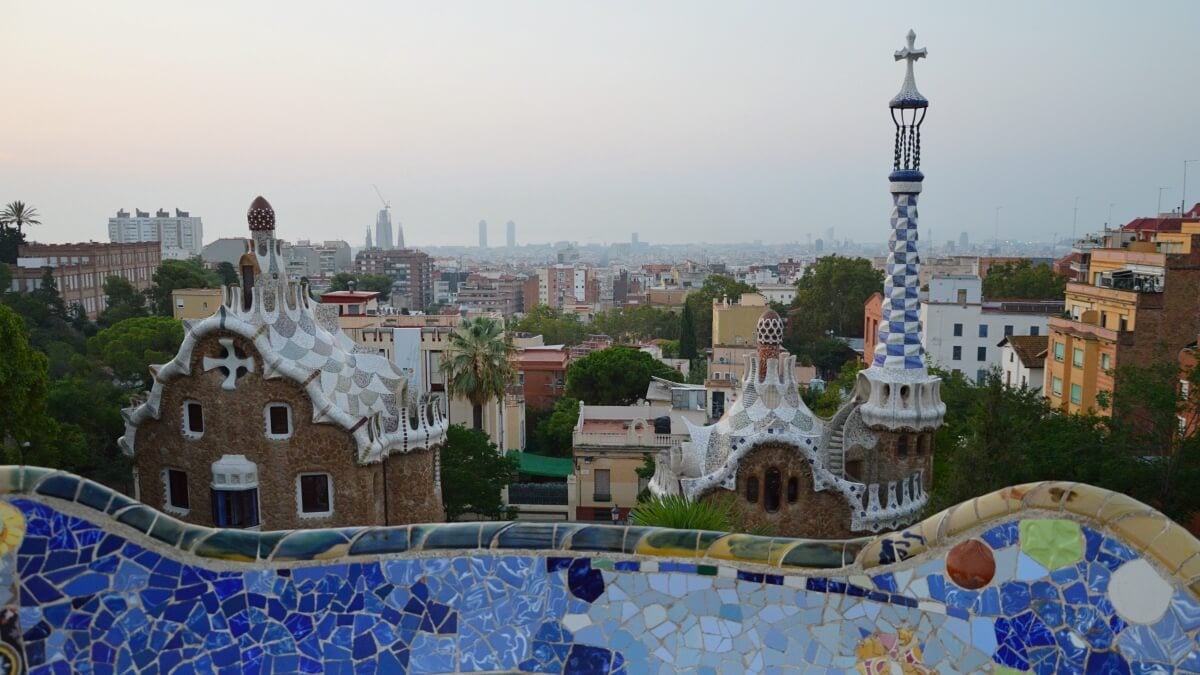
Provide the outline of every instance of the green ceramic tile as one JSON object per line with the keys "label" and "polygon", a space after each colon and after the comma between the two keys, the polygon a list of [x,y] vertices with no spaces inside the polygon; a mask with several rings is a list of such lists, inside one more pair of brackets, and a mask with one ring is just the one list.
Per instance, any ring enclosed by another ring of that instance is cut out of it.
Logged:
{"label": "green ceramic tile", "polygon": [[21,472],[20,467],[16,466],[8,465],[6,466],[0,466],[0,494],[9,494],[18,492],[20,488]]}
{"label": "green ceramic tile", "polygon": [[574,533],[570,540],[570,549],[576,551],[598,551],[619,552],[623,550],[622,546],[625,535],[623,526],[603,525],[585,526]]}
{"label": "green ceramic tile", "polygon": [[288,535],[291,531],[272,531],[270,532],[260,533],[259,539],[258,556],[260,560],[269,560],[273,554],[280,541]]}
{"label": "green ceramic tile", "polygon": [[551,523],[516,522],[510,527],[504,529],[495,537],[495,547],[505,549],[553,549],[555,525]]}
{"label": "green ceramic tile", "polygon": [[407,552],[409,548],[409,528],[405,526],[393,526],[370,529],[355,540],[350,548],[349,555],[364,555]]}
{"label": "green ceramic tile", "polygon": [[840,543],[815,541],[806,541],[796,545],[788,551],[781,562],[781,566],[790,567],[817,568],[825,569],[842,567],[844,559]]}
{"label": "green ceramic tile", "polygon": [[211,528],[193,525],[185,525],[183,534],[177,548],[186,551],[190,551],[196,542],[213,532]]}
{"label": "green ceramic tile", "polygon": [[122,511],[116,517],[117,520],[136,529],[141,532],[148,532],[158,512],[147,506],[140,504],[136,504]]}
{"label": "green ceramic tile", "polygon": [[183,533],[183,525],[178,521],[161,513],[150,529],[149,535],[154,538],[170,546],[176,546],[179,542]]}
{"label": "green ceramic tile", "polygon": [[718,572],[717,566],[709,565],[697,565],[697,574],[707,576],[716,576]]}
{"label": "green ceramic tile", "polygon": [[[304,530],[291,532],[275,548],[272,560],[277,561],[283,560],[298,561],[319,559],[325,554],[331,553],[331,549],[348,544],[349,537],[340,530]],[[258,554],[256,545],[254,554]]]}
{"label": "green ceramic tile", "polygon": [[612,571],[614,568],[614,561],[607,559],[593,559],[591,562],[591,567],[593,568]]}
{"label": "green ceramic tile", "polygon": [[655,528],[642,526],[630,526],[625,528],[625,535],[622,547],[623,553],[635,553],[642,538],[656,529]]}
{"label": "green ceramic tile", "polygon": [[433,528],[422,543],[422,548],[427,550],[440,549],[457,549],[462,550],[478,548],[480,539],[480,524],[473,522],[465,522],[461,523],[449,523],[441,524]]}
{"label": "green ceramic tile", "polygon": [[113,492],[110,489],[90,481],[85,481],[78,496],[77,501],[82,504],[102,512],[106,509],[113,496]]}
{"label": "green ceramic tile", "polygon": [[20,478],[18,491],[22,493],[31,493],[40,480],[54,472],[55,470],[38,467],[22,466],[20,469]]}
{"label": "green ceramic tile", "polygon": [[1057,519],[1024,519],[1019,522],[1020,546],[1022,551],[1050,571],[1072,564],[1082,559],[1084,548],[1084,541],[1079,524],[1073,521]]}
{"label": "green ceramic tile", "polygon": [[216,559],[246,562],[252,562],[256,560],[259,546],[259,532],[231,529],[221,529],[200,541],[196,546],[193,553],[198,556]]}

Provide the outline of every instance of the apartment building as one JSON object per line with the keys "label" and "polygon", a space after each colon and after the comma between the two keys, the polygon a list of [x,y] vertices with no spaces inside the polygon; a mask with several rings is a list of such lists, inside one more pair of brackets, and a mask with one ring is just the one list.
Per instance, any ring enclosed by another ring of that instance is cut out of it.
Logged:
{"label": "apartment building", "polygon": [[922,342],[931,365],[962,374],[981,383],[989,370],[1001,367],[1002,359],[997,344],[1003,337],[1028,335],[1046,336],[1049,317],[1063,312],[1063,301],[987,299],[982,296],[982,279],[973,275],[948,275],[931,278],[928,291],[921,299],[919,317],[923,327]]}
{"label": "apartment building", "polygon": [[496,276],[471,274],[466,281],[458,286],[456,302],[459,307],[473,312],[496,313],[509,317],[523,309],[524,280],[514,276],[505,274]]}
{"label": "apartment building", "polygon": [[1066,316],[1050,319],[1044,392],[1053,408],[1069,413],[1093,411],[1103,415],[1110,412],[1100,399],[1113,393],[1113,371],[1126,364],[1148,364],[1160,358],[1177,358],[1179,353],[1197,338],[1200,322],[1200,218],[1138,219],[1123,227],[1121,235],[1105,237],[1106,246],[1089,249],[1086,264],[1086,277],[1068,283],[1065,294]]}
{"label": "apartment building", "polygon": [[10,291],[31,292],[40,286],[46,268],[50,269],[60,294],[67,306],[76,305],[82,307],[89,319],[95,320],[106,307],[106,300],[103,288],[104,281],[110,276],[118,276],[127,280],[140,292],[152,286],[154,275],[161,263],[162,255],[159,242],[123,243],[104,243],[88,242],[69,244],[45,244],[33,243],[19,245],[17,264],[10,268],[12,275]]}
{"label": "apartment building", "polygon": [[173,215],[169,210],[159,209],[153,214],[136,208],[133,215],[121,208],[116,215],[108,219],[108,230],[111,243],[131,243],[156,242],[160,244],[162,259],[185,259],[200,255],[202,248],[203,232],[202,219],[197,216],[191,216],[189,212],[175,209]]}
{"label": "apartment building", "polygon": [[367,249],[359,252],[355,257],[353,271],[357,274],[371,274],[387,276],[393,280],[393,288],[390,300],[392,306],[421,310],[433,304],[433,280],[432,261],[429,255],[417,249]]}

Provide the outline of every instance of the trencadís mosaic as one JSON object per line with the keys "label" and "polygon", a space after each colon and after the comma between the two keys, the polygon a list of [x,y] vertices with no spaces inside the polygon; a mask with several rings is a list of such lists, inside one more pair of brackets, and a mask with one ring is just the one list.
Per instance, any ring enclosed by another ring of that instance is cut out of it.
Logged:
{"label": "trencad\u00eds mosaic", "polygon": [[[288,533],[198,532],[119,497],[99,486],[64,473],[0,467],[6,499],[0,508],[0,627],[0,662],[8,672],[66,673],[75,672],[566,672],[573,673],[740,672],[932,673],[973,672],[1183,673],[1200,671],[1200,603],[1194,595],[1198,542],[1142,504],[1087,486],[1051,484],[1014,488],[969,502],[903,531],[864,542],[823,542],[825,557],[804,568],[784,561],[803,542],[636,528],[495,523],[484,526],[424,526]],[[642,547],[647,538],[672,545]]]}

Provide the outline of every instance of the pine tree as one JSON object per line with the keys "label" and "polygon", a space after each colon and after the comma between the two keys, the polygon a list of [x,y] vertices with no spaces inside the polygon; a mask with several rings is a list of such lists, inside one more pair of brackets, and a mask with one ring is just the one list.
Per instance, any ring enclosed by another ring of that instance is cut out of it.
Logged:
{"label": "pine tree", "polygon": [[690,305],[685,304],[681,318],[679,344],[679,358],[693,360],[697,358],[697,343],[694,316]]}

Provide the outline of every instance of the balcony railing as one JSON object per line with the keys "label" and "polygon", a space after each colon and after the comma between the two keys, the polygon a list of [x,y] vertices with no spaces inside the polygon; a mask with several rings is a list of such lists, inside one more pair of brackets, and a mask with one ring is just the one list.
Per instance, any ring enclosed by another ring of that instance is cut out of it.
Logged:
{"label": "balcony railing", "polygon": [[624,432],[573,432],[573,442],[575,446],[630,447],[653,447],[668,448],[688,439],[689,435],[657,434],[650,433],[632,434]]}

